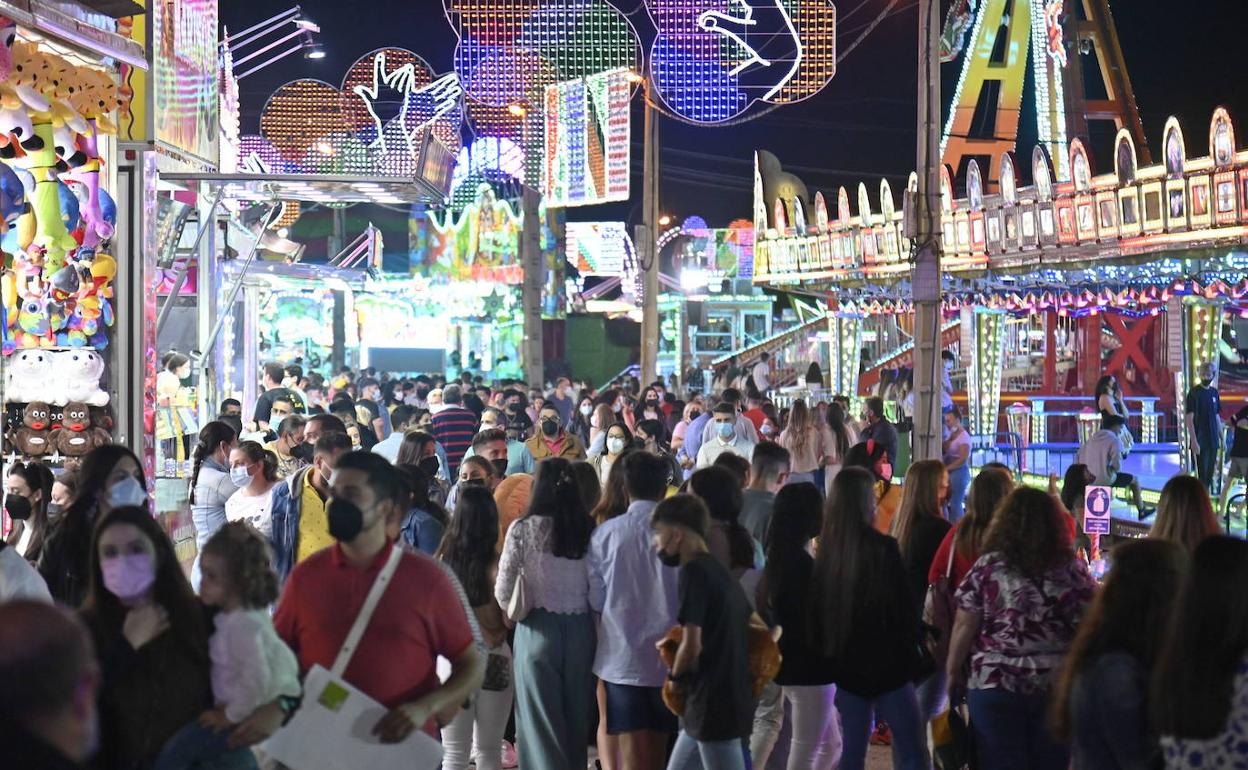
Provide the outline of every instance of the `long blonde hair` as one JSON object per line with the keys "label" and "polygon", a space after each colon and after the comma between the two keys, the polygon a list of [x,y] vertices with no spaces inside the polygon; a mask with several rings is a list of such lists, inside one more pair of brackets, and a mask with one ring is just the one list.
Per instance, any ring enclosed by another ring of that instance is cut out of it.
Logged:
{"label": "long blonde hair", "polygon": [[906,472],[902,490],[902,500],[891,524],[891,534],[896,539],[903,558],[908,558],[913,534],[921,517],[929,516],[937,518],[944,518],[940,506],[939,492],[942,480],[947,473],[943,462],[936,460],[924,460],[912,464]]}
{"label": "long blonde hair", "polygon": [[786,443],[789,449],[795,453],[803,451],[811,440],[813,432],[811,413],[804,400],[799,398],[794,401],[791,407],[786,428]]}
{"label": "long blonde hair", "polygon": [[1197,478],[1190,475],[1181,475],[1171,478],[1165,485],[1161,493],[1154,523],[1148,537],[1173,541],[1181,544],[1190,554],[1206,537],[1221,533],[1221,527],[1214,513],[1209,495],[1205,487]]}

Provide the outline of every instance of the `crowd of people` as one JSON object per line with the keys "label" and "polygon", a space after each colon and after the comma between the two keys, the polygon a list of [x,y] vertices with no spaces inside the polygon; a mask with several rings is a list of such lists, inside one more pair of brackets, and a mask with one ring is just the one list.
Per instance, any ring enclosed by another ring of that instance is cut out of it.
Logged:
{"label": "crowd of people", "polygon": [[[912,463],[898,475],[898,433],[877,396],[855,411],[847,397],[778,409],[766,396],[770,370],[763,360],[711,397],[625,380],[596,391],[562,376],[546,389],[464,375],[396,377],[371,371],[316,377],[295,366],[266,365],[263,392],[248,412],[232,399],[198,433],[188,498],[197,556],[187,565],[151,511],[151,491],[138,457],[121,445],[99,447],[73,472],[56,476],[38,461],[5,467],[6,513],[18,524],[0,546],[0,766],[156,770],[259,767],[274,736],[313,698],[302,684],[313,670],[336,668],[343,679],[386,710],[369,729],[378,742],[398,743],[421,731],[441,742],[445,770],[587,768],[591,749],[603,770],[864,768],[869,743],[889,743],[896,768],[931,768],[934,743],[927,726],[953,709],[968,716],[980,768],[1199,768],[1248,766],[1248,602],[1232,587],[1248,579],[1248,544],[1223,535],[1204,483],[1183,474],[1165,484],[1149,538],[1112,544],[1083,534],[1083,492],[1114,469],[1089,453],[1046,490],[1026,486],[1002,465],[971,468],[970,444],[957,409],[946,409],[945,458]],[[752,628],[778,639],[778,674],[756,683]],[[1088,562],[1099,549],[1112,566],[1099,582]],[[670,666],[657,647],[678,634]]]}

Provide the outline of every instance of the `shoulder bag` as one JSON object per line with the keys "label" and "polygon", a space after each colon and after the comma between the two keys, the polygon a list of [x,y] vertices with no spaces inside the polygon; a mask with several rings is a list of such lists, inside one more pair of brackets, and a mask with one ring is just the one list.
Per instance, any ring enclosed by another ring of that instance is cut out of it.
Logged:
{"label": "shoulder bag", "polygon": [[330,670],[315,664],[304,679],[302,704],[289,722],[260,747],[265,753],[283,765],[294,770],[355,770],[364,767],[374,770],[436,770],[442,759],[442,746],[419,726],[402,742],[384,745],[372,732],[374,726],[388,713],[388,709],[342,678],[403,555],[402,548],[393,545],[388,560],[376,578]]}
{"label": "shoulder bag", "polygon": [[939,668],[943,668],[948,657],[949,645],[956,609],[954,597],[956,586],[952,585],[952,568],[956,551],[956,536],[950,544],[949,556],[944,574],[929,586],[925,599],[923,611],[923,621],[927,634],[927,648]]}
{"label": "shoulder bag", "polygon": [[[528,584],[524,560],[526,548],[521,540],[524,530],[517,530],[517,547],[519,559],[518,573],[511,596],[504,611],[508,621],[513,625],[521,623],[527,617],[533,608],[535,598],[532,588]],[[514,523],[513,527],[525,526],[522,519]]]}

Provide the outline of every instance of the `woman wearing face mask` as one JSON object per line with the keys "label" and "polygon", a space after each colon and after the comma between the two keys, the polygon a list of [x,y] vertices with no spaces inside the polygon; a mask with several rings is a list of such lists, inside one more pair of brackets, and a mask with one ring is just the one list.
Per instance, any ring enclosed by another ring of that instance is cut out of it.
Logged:
{"label": "woman wearing face mask", "polygon": [[11,465],[5,481],[5,509],[15,525],[5,541],[30,562],[38,562],[47,533],[48,519],[47,510],[53,487],[53,475],[44,463],[34,461],[26,463],[16,462]]}
{"label": "woman wearing face mask", "polygon": [[593,418],[594,408],[592,399],[587,391],[582,391],[577,401],[577,407],[569,424],[569,432],[578,437],[584,446],[589,446],[591,442],[591,423]]}
{"label": "woman wearing face mask", "polygon": [[75,500],[59,517],[47,536],[38,566],[55,601],[70,607],[79,607],[87,593],[93,529],[99,517],[115,508],[140,506],[146,509],[149,499],[145,476],[137,456],[125,446],[109,444],[97,448],[85,456],[79,472],[79,491]]}
{"label": "woman wearing face mask", "polygon": [[156,382],[157,409],[156,416],[156,438],[162,442],[162,457],[183,461],[188,456],[190,436],[194,435],[197,428],[195,411],[193,405],[193,391],[182,384],[191,378],[191,363],[187,356],[176,351],[169,351],[164,357]]}
{"label": "woman wearing face mask", "polygon": [[902,492],[899,486],[892,484],[893,471],[885,445],[870,439],[852,446],[845,457],[843,468],[860,467],[871,472],[876,479],[877,510],[874,521],[876,528],[881,532],[886,534],[890,532],[892,520],[901,502]]}
{"label": "woman wearing face mask", "polygon": [[79,485],[77,472],[72,471],[64,471],[54,480],[48,505],[46,510],[49,528],[55,525],[62,515],[70,506],[76,498],[78,494]]}
{"label": "woman wearing face mask", "polygon": [[663,416],[661,409],[661,402],[655,388],[647,388],[644,392],[643,396],[636,406],[633,413],[634,419],[634,425],[645,420],[661,420]]}
{"label": "woman wearing face mask", "polygon": [[[102,685],[99,695],[101,749],[98,757],[101,766],[128,770],[149,767],[169,738],[212,706],[208,638],[211,626],[203,606],[191,591],[175,555],[173,545],[146,508],[123,506],[102,513],[90,551],[90,590],[81,614],[92,634],[101,665]],[[227,754],[230,768],[256,768],[248,748],[238,748]]]}
{"label": "woman wearing face mask", "polygon": [[611,467],[625,451],[632,447],[633,439],[629,429],[624,425],[619,423],[610,426],[605,435],[604,451],[589,460],[594,465],[598,472],[600,483],[606,486],[610,473]]}
{"label": "woman wearing face mask", "polygon": [[[417,551],[430,555],[434,554],[442,540],[449,518],[443,506],[429,498],[431,479],[420,467],[411,465],[397,465],[398,470],[404,474],[410,487],[409,509],[401,524],[400,535],[410,550]],[[465,467],[461,465],[461,474]]]}
{"label": "woman wearing face mask", "polygon": [[679,464],[666,446],[663,438],[664,432],[663,424],[657,420],[646,420],[638,423],[635,437],[636,443],[646,450],[662,458],[668,465],[668,475],[667,482],[669,486],[678,486],[683,476]]}
{"label": "woman wearing face mask", "polygon": [[672,453],[675,455],[684,444],[689,425],[701,415],[703,411],[702,404],[692,401],[684,407],[682,418],[675,426],[672,431],[671,446]]}
{"label": "woman wearing face mask", "polygon": [[429,498],[440,505],[444,503],[449,493],[450,483],[445,477],[445,469],[448,465],[444,451],[431,434],[423,429],[407,432],[404,437],[395,462],[396,466],[415,466],[421,469],[429,480],[428,494]]}
{"label": "woman wearing face mask", "polygon": [[599,403],[595,406],[590,419],[590,441],[588,445],[588,455],[592,458],[604,452],[607,430],[619,420],[608,404]]}
{"label": "woman wearing face mask", "polygon": [[230,451],[230,479],[237,489],[225,503],[226,521],[246,521],[267,539],[272,538],[272,491],[278,482],[276,457],[273,453],[266,450],[256,441],[244,441]]}
{"label": "woman wearing face mask", "polygon": [[[196,548],[198,552],[212,535],[226,522],[225,503],[238,489],[230,477],[230,453],[236,443],[236,434],[231,426],[219,421],[207,423],[200,432],[199,441],[193,452],[194,463],[191,481],[189,502],[196,533]],[[191,581],[193,586],[199,586],[198,558],[192,569]]]}
{"label": "woman wearing face mask", "polygon": [[474,455],[465,459],[460,467],[458,485],[462,489],[471,486],[481,486],[492,492],[498,485],[501,479],[491,462],[482,457]]}

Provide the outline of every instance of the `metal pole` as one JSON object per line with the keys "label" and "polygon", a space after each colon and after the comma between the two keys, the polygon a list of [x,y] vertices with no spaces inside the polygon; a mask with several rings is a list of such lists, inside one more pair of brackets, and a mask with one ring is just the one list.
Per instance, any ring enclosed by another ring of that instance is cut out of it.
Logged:
{"label": "metal pole", "polygon": [[[186,264],[178,273],[173,286],[165,302],[162,306],[157,319],[157,335],[162,329],[173,306],[175,300],[185,283],[189,269],[189,259]],[[224,187],[219,187],[207,214],[198,222],[199,230],[190,252],[197,253],[204,236],[214,225],[214,216],[223,195]]]}
{"label": "metal pole", "polygon": [[[207,362],[226,321],[232,316],[235,301],[244,281],[246,274],[254,260],[260,245],[261,237],[258,233],[243,261],[243,266],[231,286],[224,305],[227,310],[219,314],[216,322],[206,341],[201,362]],[[267,222],[278,206],[270,206],[270,212],[264,216],[263,221]]]}
{"label": "metal pole", "polygon": [[527,186],[522,193],[522,228],[520,236],[520,257],[522,269],[522,302],[524,339],[521,352],[525,379],[528,384],[544,387],[544,375],[542,313],[541,293],[544,280],[544,263],[540,246],[539,193]]}
{"label": "metal pole", "polygon": [[636,244],[642,273],[642,311],[640,357],[641,378],[643,386],[656,380],[658,371],[658,353],[660,329],[658,309],[659,279],[659,262],[656,245],[659,198],[659,145],[658,116],[652,104],[651,83],[648,76],[643,82],[644,112],[643,141],[643,184],[642,221],[643,239]]}
{"label": "metal pole", "polygon": [[912,440],[912,460],[938,459],[942,457],[940,378],[941,321],[940,134],[939,11],[939,0],[919,0],[918,111],[918,232],[913,280],[913,294],[915,305],[915,356],[914,385],[916,394]]}

